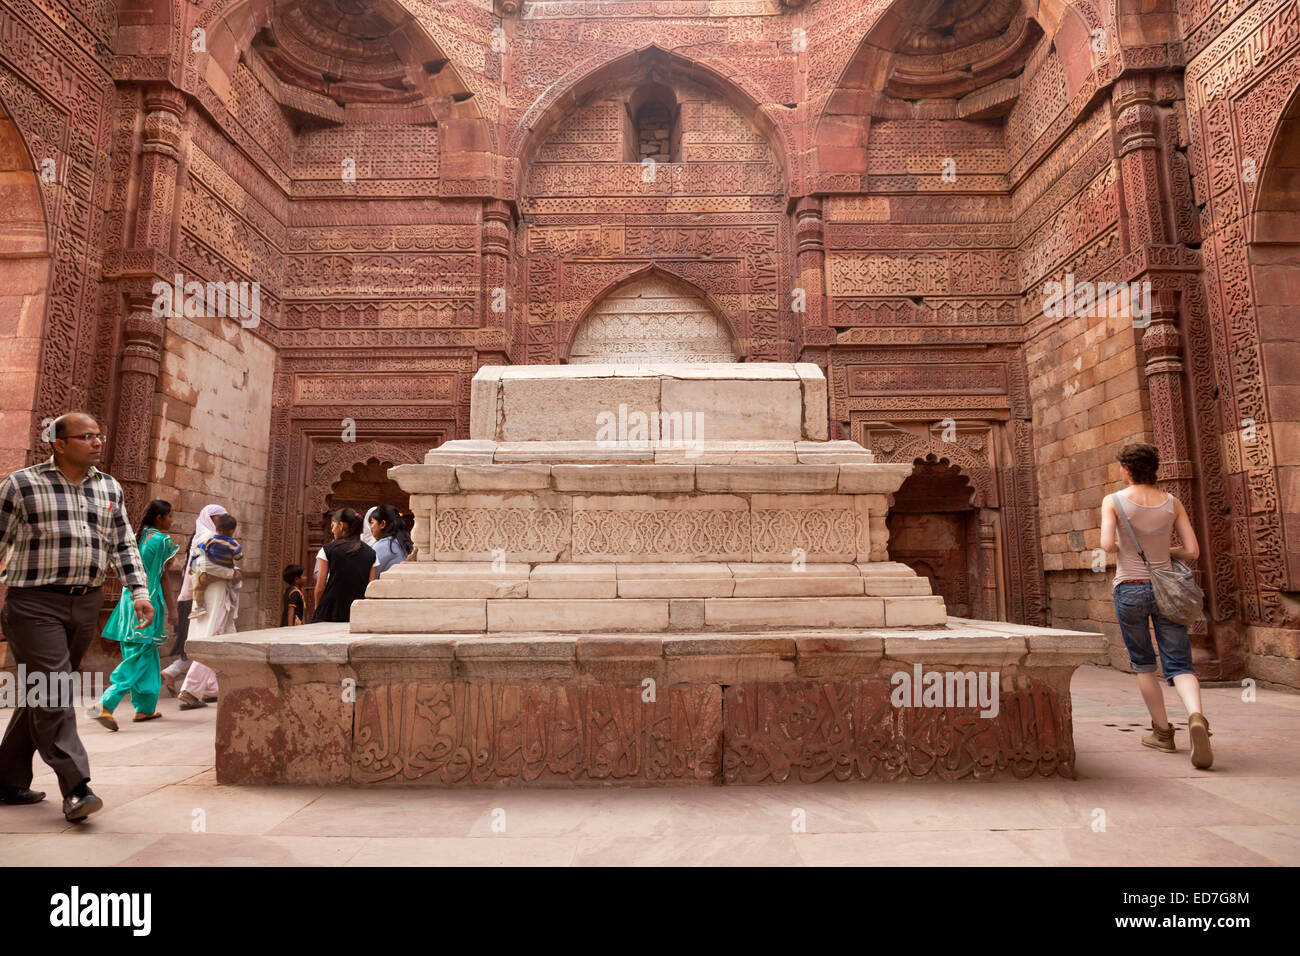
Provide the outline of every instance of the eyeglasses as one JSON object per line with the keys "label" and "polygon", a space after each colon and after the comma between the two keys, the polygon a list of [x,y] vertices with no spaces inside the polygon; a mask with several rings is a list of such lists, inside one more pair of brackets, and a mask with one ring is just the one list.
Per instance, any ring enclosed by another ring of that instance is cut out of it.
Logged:
{"label": "eyeglasses", "polygon": [[87,433],[79,435],[65,436],[70,439],[74,438],[84,442],[91,443],[97,442],[106,444],[108,437],[107,433]]}

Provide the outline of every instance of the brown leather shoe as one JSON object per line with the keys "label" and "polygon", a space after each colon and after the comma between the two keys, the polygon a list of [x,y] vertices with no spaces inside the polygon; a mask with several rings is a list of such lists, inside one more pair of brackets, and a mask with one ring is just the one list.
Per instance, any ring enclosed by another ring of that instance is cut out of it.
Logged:
{"label": "brown leather shoe", "polygon": [[1189,733],[1191,740],[1191,761],[1193,766],[1198,769],[1209,769],[1213,763],[1213,754],[1209,739],[1211,735],[1207,719],[1201,713],[1194,713],[1189,716]]}
{"label": "brown leather shoe", "polygon": [[1162,729],[1155,726],[1152,721],[1151,733],[1143,736],[1141,742],[1145,746],[1165,752],[1170,753],[1176,752],[1176,746],[1174,740],[1175,729],[1171,724]]}
{"label": "brown leather shoe", "polygon": [[179,705],[178,709],[184,711],[208,706],[208,705],[196,697],[186,690],[182,690],[178,696]]}

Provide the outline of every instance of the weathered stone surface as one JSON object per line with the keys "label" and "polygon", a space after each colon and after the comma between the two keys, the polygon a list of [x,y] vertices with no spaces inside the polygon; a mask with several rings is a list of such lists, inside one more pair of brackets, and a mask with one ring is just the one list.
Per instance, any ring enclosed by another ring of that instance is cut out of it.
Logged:
{"label": "weathered stone surface", "polygon": [[735,581],[733,597],[771,597],[850,596],[863,594],[863,577],[856,566],[847,564],[792,564],[731,564],[730,569]]}
{"label": "weathered stone surface", "polygon": [[797,376],[795,380],[712,380],[662,379],[662,411],[668,415],[688,416],[703,423],[703,429],[695,437],[711,440],[797,440],[802,438],[802,394]]}
{"label": "weathered stone surface", "polygon": [[380,579],[370,583],[366,592],[367,599],[446,598],[523,598],[529,594],[530,565],[524,563],[456,562],[429,563],[421,562],[405,562],[389,569]]}
{"label": "weathered stone surface", "polygon": [[456,467],[456,483],[463,492],[485,491],[506,491],[547,490],[551,485],[551,467],[544,464],[493,464],[489,465],[462,465]]}
{"label": "weathered stone surface", "polygon": [[794,367],[800,378],[802,394],[803,436],[806,440],[819,441],[826,441],[828,437],[827,408],[827,384],[825,376],[819,367],[811,363],[796,363]]}
{"label": "weathered stone surface", "polygon": [[[626,378],[535,376],[529,371],[526,375],[505,375],[501,382],[501,399],[504,416],[500,429],[502,442],[549,441],[598,441],[606,421],[615,423],[609,435],[616,436],[621,407],[625,416],[639,414],[645,417],[658,412],[660,405],[660,381],[656,378],[634,379]],[[595,366],[586,366],[581,371],[592,371]]]}
{"label": "weathered stone surface", "polygon": [[721,688],[709,685],[665,686],[647,703],[640,684],[584,684],[571,687],[556,681],[459,680],[392,683],[365,690],[357,702],[351,780],[365,784],[392,780],[447,786],[597,785],[607,783],[646,785],[673,783],[716,783],[721,777]]}
{"label": "weathered stone surface", "polygon": [[689,492],[695,489],[695,465],[631,464],[557,464],[551,467],[554,489],[563,492],[602,493],[676,493]]}
{"label": "weathered stone surface", "polygon": [[618,596],[614,565],[557,564],[553,565],[540,564],[535,566],[529,579],[528,597],[532,599],[595,599],[600,598],[611,599]]}
{"label": "weathered stone surface", "polygon": [[352,604],[350,625],[353,633],[416,633],[425,632],[448,633],[479,632],[487,630],[487,615],[485,599],[365,599]]}
{"label": "weathered stone surface", "polygon": [[832,492],[836,489],[838,465],[725,464],[699,468],[695,485],[700,492],[803,493]]}
{"label": "weathered stone surface", "polygon": [[665,630],[669,625],[667,600],[634,599],[620,600],[581,599],[565,600],[531,599],[524,601],[487,601],[487,630],[494,632],[552,632],[561,631],[574,633]]}
{"label": "weathered stone surface", "polygon": [[[903,639],[890,629],[821,630],[813,628],[788,636],[768,633],[566,634],[361,636],[333,624],[249,632],[234,647],[217,640],[195,643],[222,682],[217,748],[218,777],[224,782],[370,783],[400,779],[430,785],[581,785],[601,779],[635,786],[658,782],[718,783],[722,765],[710,757],[697,767],[689,755],[727,752],[726,783],[878,777],[955,779],[1072,772],[1068,693],[1068,671],[1104,645],[1101,635],[1028,632],[1000,638],[994,621],[917,631]],[[983,718],[972,707],[891,706],[891,674],[955,668],[1000,669],[999,714]],[[601,756],[612,739],[623,740],[617,767]],[[920,739],[951,742],[939,750],[898,746]],[[653,764],[665,747],[680,749],[675,764]],[[1032,643],[1057,650],[1036,666]],[[356,680],[356,699],[338,692],[345,678]],[[974,763],[969,734],[984,742]],[[467,748],[461,758],[434,740]],[[675,612],[706,601],[672,601]]]}
{"label": "weathered stone surface", "polygon": [[747,598],[706,598],[706,624],[711,627],[736,629],[779,628],[878,627],[884,625],[884,599],[846,597],[833,600],[813,598]]}
{"label": "weathered stone surface", "polygon": [[1069,702],[1046,684],[1034,684],[1027,690],[1000,695],[998,716],[981,720],[978,707],[893,707],[890,702],[891,684],[885,679],[767,683],[728,686],[724,692],[725,781],[730,784],[813,782],[822,780],[935,778],[949,780],[1061,775],[1073,777],[1074,750]]}
{"label": "weathered stone surface", "polygon": [[620,564],[616,566],[619,597],[629,598],[644,597],[663,597],[674,598],[731,596],[734,585],[732,572],[728,564],[701,562],[697,563],[636,564]]}

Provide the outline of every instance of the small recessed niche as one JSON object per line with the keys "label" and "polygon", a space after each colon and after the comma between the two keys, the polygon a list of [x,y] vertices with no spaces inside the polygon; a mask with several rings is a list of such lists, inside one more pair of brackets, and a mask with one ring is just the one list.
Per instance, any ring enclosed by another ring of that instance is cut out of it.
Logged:
{"label": "small recessed niche", "polygon": [[627,99],[624,129],[624,161],[640,163],[650,160],[666,163],[680,163],[681,159],[680,109],[672,89],[660,83],[649,83],[637,88]]}

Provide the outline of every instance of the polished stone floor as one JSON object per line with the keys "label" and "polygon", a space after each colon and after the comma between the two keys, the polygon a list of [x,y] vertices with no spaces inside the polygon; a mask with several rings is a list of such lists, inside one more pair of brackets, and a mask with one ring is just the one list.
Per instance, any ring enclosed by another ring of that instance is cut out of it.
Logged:
{"label": "polished stone floor", "polygon": [[39,761],[35,787],[51,794],[41,805],[0,808],[0,865],[638,865],[671,864],[766,865],[1300,865],[1300,695],[1264,690],[1245,703],[1239,687],[1206,688],[1205,708],[1214,732],[1216,763],[1212,771],[1195,771],[1188,760],[1185,718],[1171,688],[1166,691],[1181,751],[1171,756],[1140,747],[1139,734],[1147,719],[1133,677],[1112,669],[1084,666],[1072,680],[1079,780],[893,784],[832,783],[775,787],[644,790],[452,791],[408,788],[230,787],[216,785],[213,767],[214,707],[181,713],[173,699],[163,699],[161,720],[133,726],[128,702],[118,708],[123,730],[112,734],[82,715],[78,722],[92,762],[93,786],[107,806],[84,824],[68,825],[60,815],[54,778]]}

